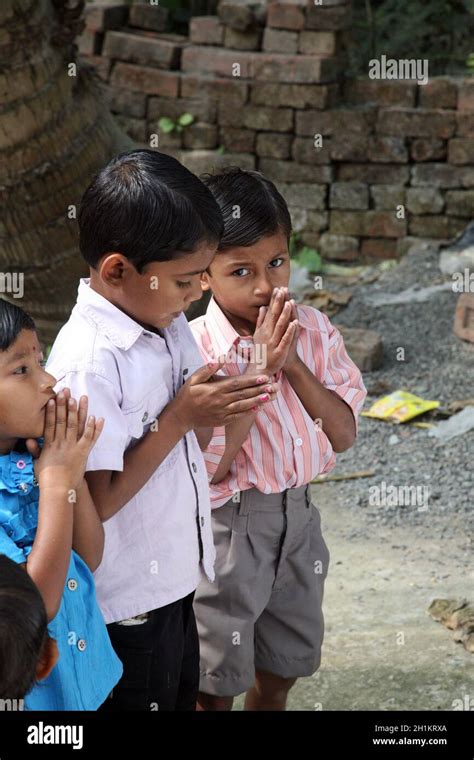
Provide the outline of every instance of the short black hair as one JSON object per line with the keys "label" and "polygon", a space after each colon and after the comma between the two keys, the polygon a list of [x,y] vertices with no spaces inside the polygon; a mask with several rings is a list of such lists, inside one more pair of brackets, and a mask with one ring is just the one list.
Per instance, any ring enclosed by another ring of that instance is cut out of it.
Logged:
{"label": "short black hair", "polygon": [[0,555],[0,699],[23,699],[35,683],[37,666],[47,637],[47,613],[40,592],[28,574],[21,566],[4,555]]}
{"label": "short black hair", "polygon": [[25,311],[18,306],[9,302],[4,299],[0,299],[0,351],[4,351],[8,350],[18,337],[20,332],[24,329],[35,331],[36,327],[34,321]]}
{"label": "short black hair", "polygon": [[286,202],[273,183],[257,171],[248,171],[235,167],[231,167],[218,174],[205,174],[200,176],[214,196],[221,210],[224,220],[224,233],[219,243],[218,252],[235,247],[247,247],[253,245],[263,238],[281,231],[289,241],[292,229],[291,218]]}
{"label": "short black hair", "polygon": [[218,206],[211,193],[201,180],[173,157],[153,150],[138,149],[123,153],[114,158],[95,176],[83,195],[78,217],[80,233],[80,249],[83,257],[91,267],[96,268],[101,257],[108,252],[119,252],[129,260],[140,274],[148,263],[156,261],[168,261],[186,252],[193,252],[202,243],[218,244],[223,231],[223,220]]}

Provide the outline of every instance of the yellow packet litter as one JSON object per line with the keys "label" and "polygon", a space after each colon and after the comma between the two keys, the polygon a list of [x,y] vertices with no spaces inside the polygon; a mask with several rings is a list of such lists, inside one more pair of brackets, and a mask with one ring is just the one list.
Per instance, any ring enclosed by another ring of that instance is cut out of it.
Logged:
{"label": "yellow packet litter", "polygon": [[417,416],[440,406],[440,402],[436,401],[425,400],[408,392],[399,390],[379,399],[370,407],[369,411],[360,413],[364,416],[399,423],[405,422]]}

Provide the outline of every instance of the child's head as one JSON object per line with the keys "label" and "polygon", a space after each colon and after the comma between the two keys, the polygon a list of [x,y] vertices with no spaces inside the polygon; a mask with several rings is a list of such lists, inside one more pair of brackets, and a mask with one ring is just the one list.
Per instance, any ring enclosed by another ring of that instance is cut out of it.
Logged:
{"label": "child's head", "polygon": [[171,156],[151,150],[142,149],[121,154],[109,162],[94,178],[83,195],[79,216],[81,253],[90,266],[92,286],[139,323],[156,327],[167,327],[173,318],[201,296],[200,273],[206,269],[214,255],[223,230],[222,216],[212,194],[200,180]]}
{"label": "child's head", "polygon": [[212,192],[221,210],[224,220],[224,232],[216,255],[207,271],[201,277],[203,290],[210,288],[218,304],[230,318],[234,317],[248,323],[255,324],[260,306],[268,304],[274,288],[288,286],[290,271],[290,261],[288,247],[291,230],[291,219],[286,203],[273,183],[257,172],[231,169],[216,175],[204,175],[203,180]]}
{"label": "child's head", "polygon": [[57,644],[47,635],[47,616],[43,600],[37,588],[23,567],[0,554],[0,699],[22,699],[28,692],[36,681],[45,678],[54,666],[58,658]]}
{"label": "child's head", "polygon": [[0,454],[7,453],[13,449],[18,438],[36,438],[44,433],[45,407],[49,399],[55,396],[53,388],[57,380],[42,367],[43,357],[33,321],[21,308],[0,298]]}

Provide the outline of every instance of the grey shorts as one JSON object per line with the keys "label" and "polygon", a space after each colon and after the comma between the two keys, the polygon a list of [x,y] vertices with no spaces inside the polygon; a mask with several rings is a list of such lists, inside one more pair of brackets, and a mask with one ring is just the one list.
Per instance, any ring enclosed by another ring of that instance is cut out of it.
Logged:
{"label": "grey shorts", "polygon": [[252,687],[257,669],[286,678],[312,675],[319,668],[324,628],[322,608],[324,584],[328,569],[330,554],[321,533],[319,510],[312,503],[309,485],[287,490],[278,494],[263,494],[254,488],[237,493],[240,503],[234,497],[212,512],[212,527],[216,549],[215,582],[211,583],[204,577],[195,593],[194,606],[200,642],[200,691],[219,696],[236,696]]}

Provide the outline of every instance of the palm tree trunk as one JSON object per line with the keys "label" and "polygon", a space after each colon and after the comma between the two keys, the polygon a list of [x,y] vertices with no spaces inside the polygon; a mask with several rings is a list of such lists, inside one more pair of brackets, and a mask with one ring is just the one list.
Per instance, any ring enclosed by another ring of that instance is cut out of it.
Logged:
{"label": "palm tree trunk", "polygon": [[48,343],[53,340],[59,327],[68,317],[76,296],[79,277],[87,275],[88,269],[78,250],[78,230],[75,215],[82,194],[92,177],[114,154],[133,147],[132,140],[119,129],[109,111],[101,84],[92,69],[77,60],[74,40],[82,27],[83,0],[1,0],[0,7],[0,272],[23,274],[24,294],[20,300],[8,292],[0,292],[0,296],[20,305],[35,318],[42,339]]}

